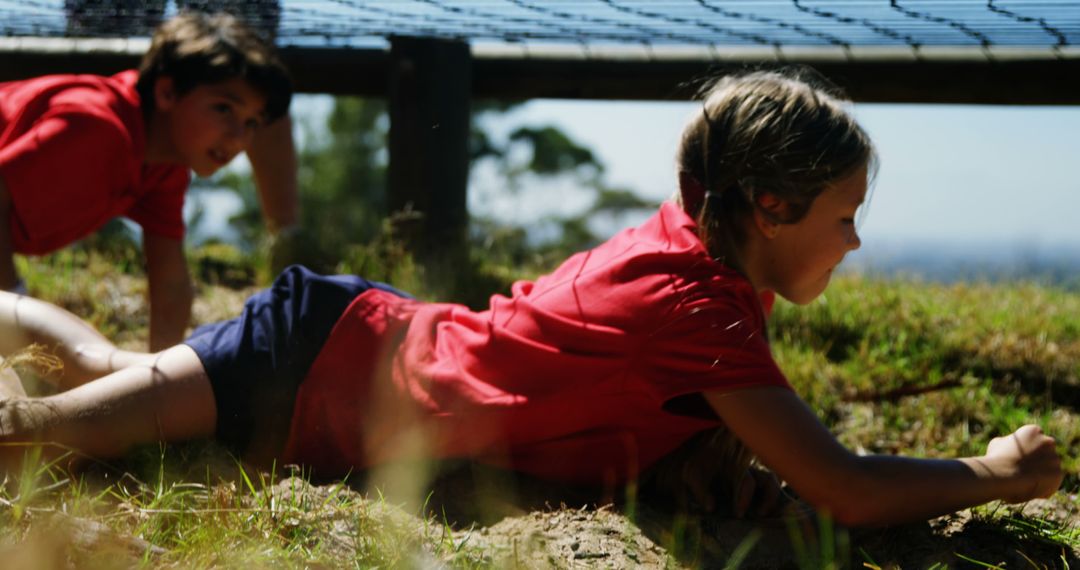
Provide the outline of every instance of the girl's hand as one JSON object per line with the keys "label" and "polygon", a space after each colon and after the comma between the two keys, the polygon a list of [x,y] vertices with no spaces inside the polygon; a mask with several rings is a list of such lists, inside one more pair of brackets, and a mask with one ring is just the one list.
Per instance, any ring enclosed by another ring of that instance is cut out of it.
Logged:
{"label": "girl's hand", "polygon": [[1031,499],[1050,497],[1059,487],[1063,478],[1060,461],[1053,438],[1044,434],[1037,425],[1025,425],[1008,436],[995,438],[988,444],[986,456],[992,465],[999,464],[1004,470],[1004,475],[1017,481],[1015,488],[1001,498],[1005,501],[1013,503],[1023,502]]}

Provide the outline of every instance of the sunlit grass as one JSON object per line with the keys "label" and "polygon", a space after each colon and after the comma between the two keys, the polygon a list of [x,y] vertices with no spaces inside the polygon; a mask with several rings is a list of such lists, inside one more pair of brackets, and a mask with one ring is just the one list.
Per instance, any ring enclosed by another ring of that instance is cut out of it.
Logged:
{"label": "sunlit grass", "polygon": [[[1007,285],[944,285],[847,277],[836,280],[824,298],[802,308],[779,302],[771,323],[776,357],[798,390],[824,418],[831,420],[845,443],[875,452],[944,456],[981,453],[991,437],[1008,433],[1023,423],[1036,423],[1059,439],[1062,451],[1075,450],[1080,436],[1076,413],[1080,400],[1080,295],[1031,284]],[[1075,453],[1065,453],[1066,469],[1075,474],[1078,459]]]}

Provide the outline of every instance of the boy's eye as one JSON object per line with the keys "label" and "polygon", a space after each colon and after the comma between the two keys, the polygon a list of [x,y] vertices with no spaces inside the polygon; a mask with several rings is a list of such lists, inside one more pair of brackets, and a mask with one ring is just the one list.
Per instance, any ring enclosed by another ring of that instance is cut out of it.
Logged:
{"label": "boy's eye", "polygon": [[231,113],[232,109],[231,106],[225,103],[222,103],[214,105],[214,110],[219,113],[226,114]]}
{"label": "boy's eye", "polygon": [[260,127],[262,123],[257,119],[250,119],[245,122],[245,128],[251,130],[256,130]]}
{"label": "boy's eye", "polygon": [[852,218],[842,218],[841,222],[846,225],[854,225],[856,219]]}

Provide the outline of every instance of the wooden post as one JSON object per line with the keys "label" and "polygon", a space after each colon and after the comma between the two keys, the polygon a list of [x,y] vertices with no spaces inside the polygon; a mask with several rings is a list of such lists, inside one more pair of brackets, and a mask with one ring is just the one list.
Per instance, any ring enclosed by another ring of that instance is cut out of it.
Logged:
{"label": "wooden post", "polygon": [[469,165],[468,145],[469,137],[472,62],[468,43],[438,39],[395,37],[391,41],[389,96],[390,131],[389,142],[388,202],[392,213],[398,213],[397,229],[416,254],[425,259],[462,250],[465,241],[468,218],[466,196]]}

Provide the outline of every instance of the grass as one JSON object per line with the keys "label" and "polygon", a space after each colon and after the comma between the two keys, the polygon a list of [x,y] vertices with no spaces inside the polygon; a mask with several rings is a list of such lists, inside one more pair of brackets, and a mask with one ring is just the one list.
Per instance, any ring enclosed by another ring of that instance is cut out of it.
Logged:
{"label": "grass", "polygon": [[[1080,294],[1030,283],[945,285],[845,276],[836,279],[824,298],[804,308],[779,302],[770,324],[774,354],[796,388],[848,447],[872,453],[899,453],[933,457],[981,454],[991,437],[1009,432],[1023,423],[1035,422],[1058,439],[1068,474],[1059,501],[1065,514],[1057,516],[995,506],[975,510],[963,529],[985,528],[988,535],[1009,543],[1035,567],[1048,564],[1033,551],[1041,544],[1075,554],[1080,548],[1080,533],[1074,520],[1080,434]],[[483,568],[503,559],[478,545],[477,536],[419,508],[402,508],[377,496],[364,496],[342,484],[312,488],[300,477],[248,472],[219,452],[194,445],[142,450],[119,464],[99,465],[77,479],[54,466],[35,466],[0,489],[0,557],[11,556],[5,567],[40,567],[44,560],[84,567],[352,567],[361,568],[438,565]],[[126,254],[68,250],[45,258],[17,260],[32,293],[81,315],[123,346],[140,347],[146,341],[145,285],[139,264]],[[220,248],[193,254],[193,274],[200,278],[196,321],[207,322],[232,316],[246,295],[266,275],[242,256]],[[799,567],[834,567],[861,561],[867,568],[890,567],[882,550],[854,544],[824,521],[816,527],[828,536],[792,535]],[[429,298],[440,292],[425,288],[423,271],[392,243],[376,243],[354,251],[338,268],[388,280]],[[476,264],[478,300],[519,276],[512,269]],[[998,567],[999,557],[958,545],[941,567]],[[729,566],[738,568],[752,545],[732,551]],[[692,552],[681,560],[698,560]]]}
{"label": "grass", "polygon": [[1077,409],[1080,404],[1080,295],[1033,284],[948,286],[907,281],[883,281],[850,276],[836,280],[822,300],[802,309],[779,302],[771,324],[777,359],[796,387],[847,444],[872,452],[946,456],[980,454],[991,437],[1008,433],[1023,423],[1037,423],[1059,440],[1070,476],[1067,486],[1076,487],[1077,456],[1072,452],[1080,441]]}

